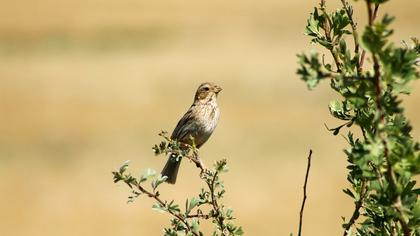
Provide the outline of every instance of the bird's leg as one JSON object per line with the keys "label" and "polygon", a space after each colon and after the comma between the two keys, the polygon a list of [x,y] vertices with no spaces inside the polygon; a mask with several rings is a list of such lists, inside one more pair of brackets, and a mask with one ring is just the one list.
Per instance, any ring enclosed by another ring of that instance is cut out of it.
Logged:
{"label": "bird's leg", "polygon": [[198,149],[195,149],[193,152],[193,156],[195,160],[194,161],[198,169],[199,168],[201,170],[200,175],[203,179],[205,173],[209,172],[208,171],[208,170],[204,163],[201,159],[198,154]]}
{"label": "bird's leg", "polygon": [[194,161],[197,167],[201,169],[205,169],[204,167],[204,163],[202,162],[200,156],[199,158],[198,149],[194,149],[193,151],[193,155]]}

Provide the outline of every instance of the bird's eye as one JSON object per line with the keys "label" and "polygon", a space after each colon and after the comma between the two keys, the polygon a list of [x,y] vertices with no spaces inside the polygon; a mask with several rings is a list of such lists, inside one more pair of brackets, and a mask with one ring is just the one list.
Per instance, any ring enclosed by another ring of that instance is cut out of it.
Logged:
{"label": "bird's eye", "polygon": [[209,91],[209,87],[205,87],[203,88],[205,91]]}

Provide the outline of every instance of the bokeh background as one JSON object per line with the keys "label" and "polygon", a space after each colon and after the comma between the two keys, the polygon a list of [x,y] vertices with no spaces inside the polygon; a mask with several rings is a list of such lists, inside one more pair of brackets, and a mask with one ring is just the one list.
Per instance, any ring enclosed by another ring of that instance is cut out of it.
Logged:
{"label": "bokeh background", "polygon": [[[11,1],[1,0],[0,41],[0,235],[73,235],[161,235],[163,226],[168,225],[168,216],[152,211],[150,199],[140,199],[133,204],[126,204],[128,190],[125,186],[113,184],[111,172],[126,160],[131,160],[131,169],[136,175],[148,167],[159,170],[165,162],[164,157],[154,157],[150,148],[161,140],[157,135],[161,129],[171,131],[191,103],[195,89],[202,81],[213,81],[225,88],[218,98],[223,116],[211,140],[202,148],[201,154],[208,164],[222,158],[228,158],[231,171],[224,177],[228,192],[225,202],[235,210],[238,224],[243,226],[247,235],[286,235],[296,232],[308,149],[314,150],[304,222],[304,234],[309,235],[338,235],[341,231],[341,216],[350,217],[353,203],[340,190],[346,186],[345,157],[341,150],[346,146],[344,138],[332,136],[324,127],[324,123],[333,126],[339,123],[329,117],[327,103],[336,97],[326,82],[314,91],[308,91],[295,74],[297,67],[295,54],[312,48],[303,32],[307,16],[317,1],[293,0],[170,0],[17,0]],[[412,36],[420,36],[419,19],[420,0],[397,1],[388,2],[379,12],[387,11],[397,16],[393,41],[397,43]],[[182,165],[178,182],[175,186],[162,186],[163,197],[177,199],[182,205],[185,198],[196,193],[202,184],[197,177],[198,171],[186,160]],[[414,126],[413,136],[420,141],[420,122],[418,104],[420,97],[420,81],[413,85],[413,96],[403,98],[407,115]],[[363,1],[356,2],[357,17],[361,26],[366,20]],[[328,1],[330,9],[336,8],[339,1]]]}

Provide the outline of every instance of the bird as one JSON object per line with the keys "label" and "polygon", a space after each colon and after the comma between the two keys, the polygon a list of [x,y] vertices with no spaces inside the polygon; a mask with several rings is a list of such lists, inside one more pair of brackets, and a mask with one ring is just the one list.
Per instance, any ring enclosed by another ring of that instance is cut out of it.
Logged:
{"label": "bird", "polygon": [[[209,138],[211,136],[217,125],[220,117],[220,110],[217,104],[217,97],[222,88],[214,83],[210,82],[206,82],[201,84],[200,84],[195,94],[193,103],[181,119],[180,119],[172,133],[170,138],[183,144],[192,145],[193,141],[197,149],[201,147]],[[166,183],[175,184],[181,160],[181,158],[175,158],[170,154],[166,163],[166,164],[161,172],[161,176],[166,176]]]}

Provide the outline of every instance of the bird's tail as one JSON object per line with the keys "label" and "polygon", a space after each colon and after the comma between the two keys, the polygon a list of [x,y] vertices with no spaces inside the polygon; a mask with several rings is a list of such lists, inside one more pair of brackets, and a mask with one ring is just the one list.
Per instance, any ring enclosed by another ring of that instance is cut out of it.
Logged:
{"label": "bird's tail", "polygon": [[176,182],[178,172],[181,161],[181,158],[176,158],[169,156],[167,161],[166,164],[161,172],[162,177],[163,176],[167,176],[166,182],[170,183],[171,184],[175,184]]}

